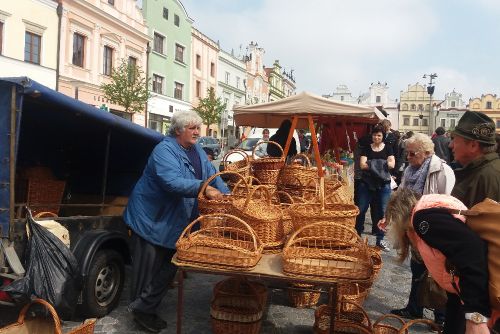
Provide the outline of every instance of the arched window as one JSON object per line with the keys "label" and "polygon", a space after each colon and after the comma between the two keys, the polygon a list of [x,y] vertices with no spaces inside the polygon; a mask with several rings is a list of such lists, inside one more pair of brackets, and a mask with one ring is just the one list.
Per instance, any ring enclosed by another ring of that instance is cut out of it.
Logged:
{"label": "arched window", "polygon": [[418,106],[418,111],[423,111],[423,106],[424,105],[420,104]]}
{"label": "arched window", "polygon": [[411,110],[415,110],[416,109],[416,105],[415,104],[411,104]]}
{"label": "arched window", "polygon": [[404,103],[402,106],[402,110],[408,110],[408,104]]}
{"label": "arched window", "polygon": [[456,107],[456,105],[455,101],[451,101],[451,106],[452,108]]}

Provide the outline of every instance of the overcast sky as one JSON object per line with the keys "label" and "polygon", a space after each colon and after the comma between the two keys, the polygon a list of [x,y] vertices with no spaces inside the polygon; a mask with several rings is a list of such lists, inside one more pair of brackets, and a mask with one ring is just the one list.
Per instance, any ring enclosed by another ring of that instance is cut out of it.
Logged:
{"label": "overcast sky", "polygon": [[311,0],[307,1],[291,0],[181,0],[190,16],[194,21],[194,26],[215,41],[220,41],[222,50],[238,52],[241,44],[243,52],[252,40],[265,49],[265,65],[270,67],[276,58],[287,71],[294,69],[298,92],[306,90],[317,94],[331,94],[339,84],[347,85],[354,96],[366,92],[371,82],[387,82],[391,98],[399,99],[400,91],[406,89],[409,84],[429,82],[421,76],[426,73],[437,73],[435,98],[444,98],[444,94],[454,89],[462,94],[465,102],[486,93],[500,94],[500,0]]}

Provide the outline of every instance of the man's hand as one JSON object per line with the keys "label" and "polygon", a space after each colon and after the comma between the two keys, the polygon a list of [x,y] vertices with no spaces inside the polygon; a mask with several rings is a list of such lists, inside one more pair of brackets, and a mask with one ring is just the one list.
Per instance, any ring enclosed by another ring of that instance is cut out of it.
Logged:
{"label": "man's hand", "polygon": [[466,327],[465,334],[489,334],[490,332],[488,328],[486,323],[476,324],[473,322],[469,320],[466,320]]}
{"label": "man's hand", "polygon": [[205,191],[205,195],[208,199],[215,200],[219,200],[223,198],[223,194],[217,189],[211,186],[207,186],[206,190]]}
{"label": "man's hand", "polygon": [[387,227],[386,222],[385,216],[384,218],[380,219],[378,223],[377,222],[377,227],[384,232],[387,232],[386,227]]}

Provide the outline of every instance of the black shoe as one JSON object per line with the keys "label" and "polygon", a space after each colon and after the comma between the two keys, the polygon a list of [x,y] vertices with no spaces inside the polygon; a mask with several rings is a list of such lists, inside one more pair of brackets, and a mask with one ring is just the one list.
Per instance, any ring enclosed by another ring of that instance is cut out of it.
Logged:
{"label": "black shoe", "polygon": [[411,319],[419,319],[423,318],[423,314],[414,314],[409,311],[405,308],[401,309],[394,309],[390,311],[390,313],[404,318]]}
{"label": "black shoe", "polygon": [[145,313],[138,311],[133,311],[134,322],[135,321],[142,327],[148,331],[154,333],[159,333],[163,329],[167,328],[167,322],[162,319],[155,314],[151,314]]}

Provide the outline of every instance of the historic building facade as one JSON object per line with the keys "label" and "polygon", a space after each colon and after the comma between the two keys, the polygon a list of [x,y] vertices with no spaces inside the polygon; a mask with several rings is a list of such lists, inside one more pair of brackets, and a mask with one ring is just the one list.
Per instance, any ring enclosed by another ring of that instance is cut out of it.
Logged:
{"label": "historic building facade", "polygon": [[[213,88],[217,94],[217,89],[216,91],[218,76],[218,56],[220,48],[217,43],[193,27],[192,32],[191,72],[192,80],[191,103],[193,107],[197,107],[200,100],[208,96],[208,89]],[[208,130],[209,135],[216,137],[220,136],[219,125],[217,124],[212,124]],[[206,125],[202,125],[202,133],[206,134]]]}
{"label": "historic building facade", "polygon": [[496,125],[496,129],[497,133],[500,133],[500,98],[498,98],[496,94],[482,94],[481,97],[471,98],[468,105],[469,110],[474,111],[479,111],[486,114],[493,119]]}
{"label": "historic building facade", "polygon": [[462,98],[462,94],[454,91],[445,94],[445,98],[438,108],[436,118],[436,128],[440,126],[450,131],[454,129],[458,121],[467,110],[466,106]]}
{"label": "historic building facade", "polygon": [[400,96],[399,126],[399,130],[403,132],[411,131],[429,134],[430,129],[429,125],[430,117],[430,96],[427,92],[426,86],[418,83],[412,85],[408,85],[407,91],[401,91]]}
{"label": "historic building facade", "polygon": [[258,43],[251,42],[247,48],[247,52],[243,59],[246,65],[246,93],[247,95],[245,103],[248,104],[254,104],[269,102],[269,85],[267,76],[264,69],[263,57],[265,53],[265,49],[258,47]]}
{"label": "historic building facade", "polygon": [[357,104],[358,102],[358,98],[353,96],[347,85],[343,84],[341,84],[336,87],[335,91],[331,94],[329,94],[323,95],[323,97],[337,101],[347,103]]}
{"label": "historic building facade", "polygon": [[284,82],[283,84],[284,79],[282,73],[282,68],[280,64],[279,65],[279,60],[275,60],[272,67],[264,68],[264,70],[268,79],[269,87],[269,94],[268,101],[275,101],[281,99],[285,97],[284,88]]}
{"label": "historic building facade", "polygon": [[395,130],[399,130],[399,121],[398,100],[394,100],[389,97],[389,88],[387,83],[376,82],[378,83],[371,83],[368,92],[361,95],[358,99],[359,104],[382,108],[387,114],[387,118],[391,123],[391,128]]}
{"label": "historic building facade", "polygon": [[148,26],[148,32],[151,40],[147,71],[150,82],[150,89],[151,97],[148,103],[148,127],[163,133],[167,131],[170,124],[170,118],[176,110],[188,110],[192,108],[191,103],[191,59],[192,25],[193,21],[188,15],[182,3],[177,0],[142,0],[142,11]]}
{"label": "historic building facade", "polygon": [[0,7],[0,77],[11,77],[26,76],[52,89],[56,89],[57,50],[58,38],[58,28],[57,3],[51,0],[19,0],[15,1],[2,1]]}
{"label": "historic building facade", "polygon": [[139,65],[143,70],[147,67],[146,54],[149,38],[142,14],[134,0],[109,1],[93,0],[75,0],[71,1],[63,1],[63,8],[61,21],[60,62],[59,91],[67,95],[84,102],[106,110],[144,126],[146,121],[146,111],[132,114],[123,112],[124,108],[108,102],[99,86],[103,83],[108,83],[113,70],[123,59],[132,65]]}
{"label": "historic building facade", "polygon": [[[225,113],[222,116],[222,122],[221,136],[228,138],[227,144],[230,146],[234,146],[236,142],[236,138],[240,136],[235,125],[233,114],[233,107],[240,105],[245,105],[246,89],[245,91],[246,75],[246,64],[239,58],[234,55],[234,52],[228,53],[221,49],[218,55],[218,62],[217,66],[218,70],[218,75],[217,96],[221,98],[226,105]],[[222,129],[224,129],[224,134],[222,134]]]}

